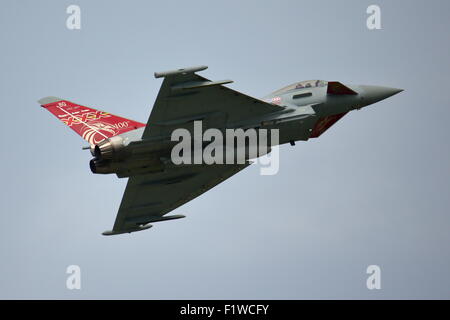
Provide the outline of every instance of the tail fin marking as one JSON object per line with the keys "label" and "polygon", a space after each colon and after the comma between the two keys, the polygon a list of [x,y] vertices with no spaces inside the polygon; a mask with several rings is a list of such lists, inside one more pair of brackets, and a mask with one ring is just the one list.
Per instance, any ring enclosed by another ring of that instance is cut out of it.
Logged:
{"label": "tail fin marking", "polygon": [[55,97],[47,97],[39,100],[40,104],[59,119],[92,145],[96,144],[107,138],[145,126],[145,124],[111,114],[110,113],[83,106]]}

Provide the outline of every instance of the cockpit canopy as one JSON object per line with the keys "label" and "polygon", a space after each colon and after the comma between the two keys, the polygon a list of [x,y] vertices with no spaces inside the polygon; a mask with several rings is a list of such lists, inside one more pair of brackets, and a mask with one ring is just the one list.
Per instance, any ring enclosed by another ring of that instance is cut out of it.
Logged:
{"label": "cockpit canopy", "polygon": [[280,95],[290,91],[299,89],[308,88],[323,87],[327,85],[327,82],[323,80],[305,80],[307,81],[297,82],[295,83],[282,88],[272,93],[274,95]]}

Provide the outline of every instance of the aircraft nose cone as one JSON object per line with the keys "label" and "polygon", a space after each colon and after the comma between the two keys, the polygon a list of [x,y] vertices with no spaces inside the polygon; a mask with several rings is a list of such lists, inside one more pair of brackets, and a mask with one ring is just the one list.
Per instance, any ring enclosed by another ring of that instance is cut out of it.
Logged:
{"label": "aircraft nose cone", "polygon": [[385,99],[403,91],[403,89],[392,88],[388,87],[376,86],[360,86],[363,88],[363,92],[362,97],[363,98],[366,105],[374,103]]}

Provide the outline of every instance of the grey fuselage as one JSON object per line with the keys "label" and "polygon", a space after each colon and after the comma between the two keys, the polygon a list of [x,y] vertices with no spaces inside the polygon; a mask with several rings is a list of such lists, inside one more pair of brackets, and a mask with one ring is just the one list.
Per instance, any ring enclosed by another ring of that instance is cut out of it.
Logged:
{"label": "grey fuselage", "polygon": [[[283,107],[283,110],[274,112],[267,115],[244,119],[231,123],[227,123],[226,128],[234,129],[239,128],[247,129],[251,128],[260,129],[279,129],[279,145],[300,140],[305,141],[309,139],[319,121],[327,117],[344,114],[355,109],[359,109],[394,95],[402,90],[388,87],[361,85],[344,85],[355,93],[351,94],[330,94],[327,90],[328,84],[324,81],[312,80],[292,85],[276,91],[266,96],[262,100]],[[145,127],[124,133],[118,136],[123,146],[122,155],[112,166],[110,172],[96,172],[100,173],[115,173],[120,177],[125,177],[137,174],[162,171],[168,166],[173,165],[166,160],[170,158],[170,151],[174,144],[170,136],[151,139],[141,139]],[[304,83],[312,86],[302,87]]]}

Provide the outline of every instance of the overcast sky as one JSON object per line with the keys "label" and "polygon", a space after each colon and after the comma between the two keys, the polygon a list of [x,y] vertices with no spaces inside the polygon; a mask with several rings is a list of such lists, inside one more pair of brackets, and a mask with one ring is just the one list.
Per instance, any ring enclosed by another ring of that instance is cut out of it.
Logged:
{"label": "overcast sky", "polygon": [[[366,9],[373,1],[192,1],[2,1],[0,16],[1,159],[2,167],[0,212],[0,298],[30,298],[89,299],[96,298],[177,299],[295,299],[350,298],[369,299],[450,298],[450,220],[449,79],[450,73],[448,32],[450,1],[376,1],[381,9],[382,30],[368,30]],[[153,78],[153,71],[207,64],[210,68],[200,74],[213,80],[234,79],[230,87],[258,98],[292,82],[310,79],[336,80],[352,84],[370,84],[404,88],[404,92],[367,108],[349,114],[318,139],[280,148],[280,172],[273,176],[260,176],[258,166],[252,166],[172,213],[187,215],[186,219],[157,223],[151,230],[107,238],[100,233],[112,227],[126,182],[113,175],[93,175],[89,169],[90,152],[81,150],[85,142],[37,104],[37,100],[50,94],[146,123],[162,79]],[[72,3],[81,7],[81,30],[66,29],[66,8]],[[66,289],[66,267],[77,264],[81,269],[81,290]],[[381,290],[366,289],[366,267],[377,264],[381,269]]]}

